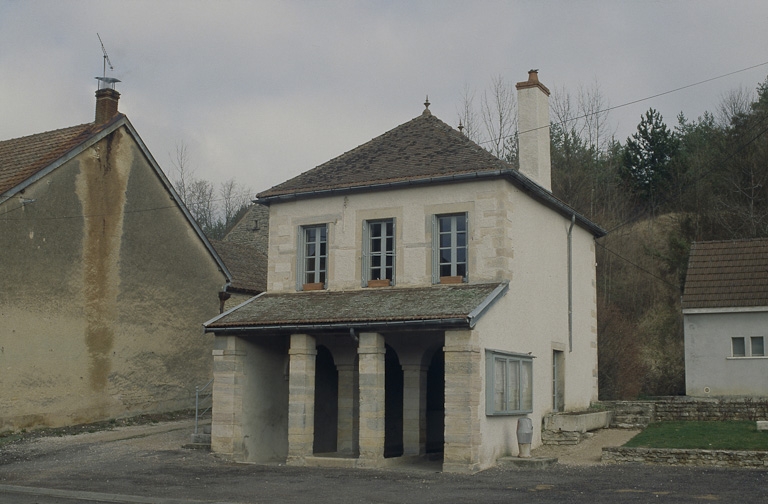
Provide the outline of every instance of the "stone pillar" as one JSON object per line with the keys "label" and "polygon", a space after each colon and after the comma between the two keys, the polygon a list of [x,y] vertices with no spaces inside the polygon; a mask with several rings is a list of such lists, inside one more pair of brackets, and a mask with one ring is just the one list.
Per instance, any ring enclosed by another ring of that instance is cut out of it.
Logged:
{"label": "stone pillar", "polygon": [[384,337],[377,333],[360,333],[358,350],[359,358],[359,396],[360,400],[359,413],[359,460],[362,466],[376,467],[383,460],[385,443],[385,348]]}
{"label": "stone pillar", "polygon": [[337,448],[338,452],[347,455],[354,455],[357,451],[357,446],[356,439],[357,429],[355,423],[355,402],[356,398],[355,375],[355,364],[337,364],[338,378],[338,415]]}
{"label": "stone pillar", "polygon": [[213,374],[214,378],[212,400],[211,451],[232,458],[237,461],[244,461],[243,440],[243,405],[244,363],[246,352],[241,348],[242,343],[237,336],[216,336],[213,353]]}
{"label": "stone pillar", "polygon": [[426,453],[426,404],[427,370],[418,365],[403,365],[404,378],[403,417],[403,433],[404,455],[420,455]]}
{"label": "stone pillar", "polygon": [[480,423],[482,412],[480,411],[482,388],[481,372],[483,373],[482,361],[477,332],[472,330],[445,331],[445,408],[444,453],[443,472],[472,473],[482,469],[479,454],[481,442]]}
{"label": "stone pillar", "polygon": [[313,456],[314,425],[315,377],[316,357],[317,351],[314,337],[304,334],[292,334],[290,338],[289,361],[289,394],[288,417],[288,454],[287,463],[291,465],[305,465],[305,457]]}

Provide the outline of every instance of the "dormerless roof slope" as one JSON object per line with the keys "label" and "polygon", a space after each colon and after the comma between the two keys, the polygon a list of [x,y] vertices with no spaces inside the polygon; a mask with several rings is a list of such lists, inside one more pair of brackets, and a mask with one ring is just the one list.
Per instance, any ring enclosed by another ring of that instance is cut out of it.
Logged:
{"label": "dormerless roof slope", "polygon": [[391,327],[406,328],[421,328],[472,327],[491,305],[508,291],[508,282],[488,284],[469,284],[415,288],[391,288],[344,291],[325,291],[278,293],[265,292],[205,323],[206,331],[221,334],[229,332],[244,332],[253,333],[262,331],[269,334],[279,331],[290,332],[304,330],[347,331],[351,328],[362,330]]}
{"label": "dormerless roof slope", "polygon": [[232,274],[232,280],[229,290],[237,291],[254,294],[265,291],[267,283],[267,257],[254,246],[218,240],[211,240],[212,245]]}
{"label": "dormerless roof slope", "polygon": [[551,193],[521,173],[508,163],[494,156],[461,133],[431,114],[426,108],[421,115],[319,166],[258,194],[259,201],[267,204],[276,201],[315,197],[363,191],[392,189],[401,187],[489,178],[504,178],[533,197],[569,218],[575,214],[577,223],[586,228],[596,236],[604,236],[604,230],[578,213]]}
{"label": "dormerless roof slope", "polygon": [[0,141],[0,203],[4,202],[28,186],[64,164],[103,138],[120,128],[125,128],[134,140],[163,185],[177,204],[220,268],[229,283],[231,274],[202,231],[186,207],[126,116],[119,113],[102,124],[89,123],[8,140]]}
{"label": "dormerless roof slope", "polygon": [[32,176],[86,140],[93,134],[102,127],[90,123],[3,141],[0,141],[0,195]]}
{"label": "dormerless roof slope", "polygon": [[682,304],[683,310],[709,308],[731,308],[768,306],[768,239],[698,242],[693,244],[691,249]]}

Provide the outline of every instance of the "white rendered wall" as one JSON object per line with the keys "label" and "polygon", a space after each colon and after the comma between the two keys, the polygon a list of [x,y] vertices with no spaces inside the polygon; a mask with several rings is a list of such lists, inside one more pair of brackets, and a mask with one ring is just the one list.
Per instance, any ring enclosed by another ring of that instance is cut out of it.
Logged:
{"label": "white rendered wall", "polygon": [[686,394],[690,396],[718,396],[729,395],[752,396],[768,396],[768,357],[732,357],[731,337],[744,337],[748,349],[751,336],[763,336],[768,341],[768,310],[739,312],[684,314],[686,384]]}

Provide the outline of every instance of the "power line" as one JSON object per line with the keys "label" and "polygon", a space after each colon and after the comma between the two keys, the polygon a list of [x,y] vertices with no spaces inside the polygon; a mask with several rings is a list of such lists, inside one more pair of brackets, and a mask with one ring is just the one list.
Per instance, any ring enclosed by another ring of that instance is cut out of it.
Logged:
{"label": "power line", "polygon": [[[614,110],[646,101],[710,82],[720,79],[767,65],[768,61],[713,77],[666,91],[611,107],[561,121],[553,124],[563,126],[567,123],[572,122]],[[546,128],[550,128],[552,124],[548,124],[522,131],[518,131],[512,135],[501,136],[497,139],[495,138],[477,143],[480,145],[488,144],[514,137],[514,136]]]}

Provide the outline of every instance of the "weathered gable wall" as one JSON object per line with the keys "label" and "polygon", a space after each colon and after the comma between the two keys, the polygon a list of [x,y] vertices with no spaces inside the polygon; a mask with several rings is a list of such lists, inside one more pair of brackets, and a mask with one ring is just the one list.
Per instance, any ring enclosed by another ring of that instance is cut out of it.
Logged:
{"label": "weathered gable wall", "polygon": [[120,129],[26,189],[23,197],[35,201],[22,206],[16,197],[0,205],[0,229],[3,242],[0,275],[0,377],[4,389],[0,399],[0,430],[42,425],[57,426],[143,413],[188,408],[194,404],[194,386],[210,380],[212,336],[203,336],[200,324],[218,313],[218,293],[226,280],[126,130]]}

